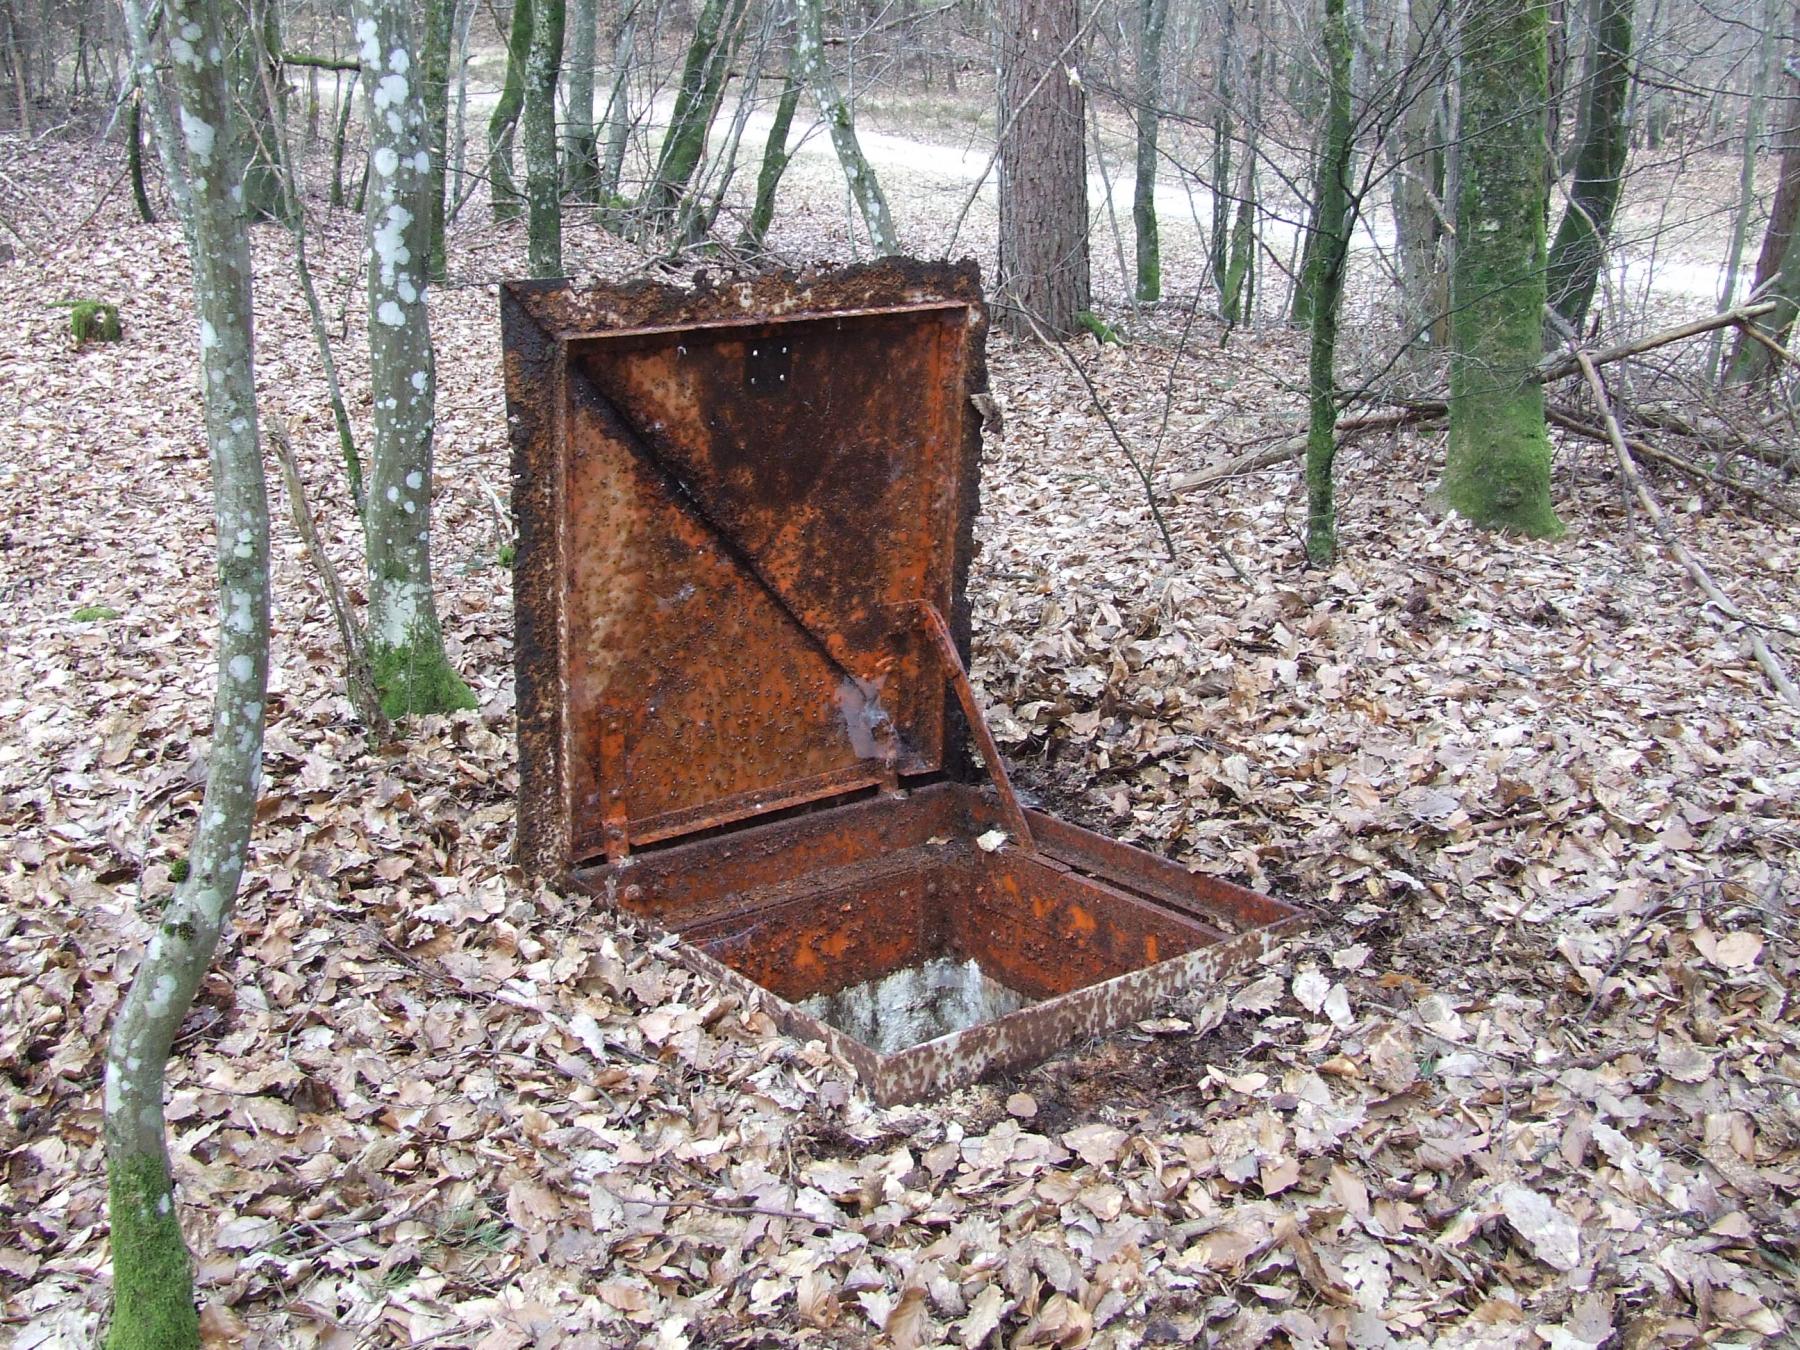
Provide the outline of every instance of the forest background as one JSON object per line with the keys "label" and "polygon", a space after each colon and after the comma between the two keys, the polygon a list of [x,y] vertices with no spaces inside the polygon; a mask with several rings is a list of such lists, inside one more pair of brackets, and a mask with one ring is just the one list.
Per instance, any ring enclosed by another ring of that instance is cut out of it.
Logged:
{"label": "forest background", "polygon": [[[1800,1060],[1795,1021],[1794,432],[1786,331],[1800,290],[1800,95],[1793,11],[1695,4],[1218,4],[796,5],[129,4],[5,0],[0,202],[7,660],[0,682],[0,814],[9,836],[0,947],[4,1324],[18,1346],[91,1344],[109,1322],[118,1234],[120,1008],[150,932],[190,913],[228,934],[189,963],[195,1001],[162,1001],[175,1053],[154,1097],[208,1343],[538,1345],[1749,1344],[1789,1335],[1795,1310]],[[526,882],[512,863],[511,533],[494,283],[521,274],[623,277],[859,259],[892,249],[982,259],[996,304],[972,673],[1021,783],[1067,816],[1313,907],[1315,926],[1254,970],[1032,1071],[917,1108],[872,1109],[838,1066],[681,967],[655,935]],[[225,393],[250,414],[223,418],[195,377],[196,329]],[[250,471],[268,452],[277,481],[259,534]],[[259,735],[222,740],[223,690]],[[312,538],[288,523],[304,485]]]}

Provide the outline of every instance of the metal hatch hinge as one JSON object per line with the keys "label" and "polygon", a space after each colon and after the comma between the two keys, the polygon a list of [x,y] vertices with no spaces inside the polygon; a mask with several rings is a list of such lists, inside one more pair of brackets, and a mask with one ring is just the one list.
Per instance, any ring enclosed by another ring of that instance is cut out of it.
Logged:
{"label": "metal hatch hinge", "polygon": [[922,625],[938,650],[947,680],[954,689],[997,792],[1002,817],[1017,846],[1027,852],[1036,853],[1036,846],[1024,813],[1004,768],[997,745],[978,705],[948,625],[939,610],[928,600],[913,602]]}

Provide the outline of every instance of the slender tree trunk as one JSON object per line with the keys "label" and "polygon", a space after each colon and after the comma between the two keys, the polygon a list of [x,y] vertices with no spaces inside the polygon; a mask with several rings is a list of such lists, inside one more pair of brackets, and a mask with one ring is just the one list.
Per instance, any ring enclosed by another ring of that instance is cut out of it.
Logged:
{"label": "slender tree trunk", "polygon": [[348,130],[360,71],[351,71],[347,81],[340,80],[340,95],[332,151],[332,179],[330,191],[330,205],[340,208],[346,205],[343,170]]}
{"label": "slender tree trunk", "polygon": [[1249,17],[1256,44],[1250,54],[1245,82],[1250,98],[1243,153],[1238,168],[1238,181],[1235,189],[1236,207],[1224,272],[1219,280],[1221,317],[1228,329],[1249,321],[1254,306],[1257,203],[1257,156],[1262,117],[1262,98],[1267,40],[1259,0],[1252,0]]}
{"label": "slender tree trunk", "polygon": [[1313,298],[1309,366],[1309,428],[1306,455],[1308,509],[1306,551],[1311,564],[1328,567],[1336,559],[1337,545],[1334,491],[1335,429],[1338,414],[1335,380],[1335,345],[1351,223],[1348,183],[1352,155],[1351,42],[1345,18],[1345,0],[1326,0],[1323,37],[1328,65],[1327,122],[1319,178],[1318,220],[1321,232],[1312,251],[1312,272],[1307,285]]}
{"label": "slender tree trunk", "polygon": [[1619,196],[1628,147],[1628,130],[1624,118],[1630,78],[1632,0],[1601,0],[1591,66],[1587,74],[1583,138],[1578,150],[1568,203],[1548,258],[1548,303],[1570,331],[1580,332],[1593,296]]}
{"label": "slender tree trunk", "polygon": [[1169,0],[1137,0],[1138,38],[1136,96],[1136,151],[1133,214],[1135,241],[1136,294],[1139,301],[1155,301],[1161,297],[1160,252],[1155,200],[1158,163],[1158,145],[1162,100],[1161,53]]}
{"label": "slender tree trunk", "polygon": [[1078,317],[1091,307],[1086,179],[1084,91],[1074,74],[1080,54],[1071,49],[1081,32],[1078,0],[1002,0],[997,23],[1001,52],[999,125],[1005,130],[1000,143],[998,286],[1005,329],[1016,337],[1031,334],[1033,321],[1053,337],[1068,337],[1078,329]]}
{"label": "slender tree trunk", "polygon": [[758,176],[756,195],[752,210],[739,241],[739,247],[748,252],[760,252],[772,221],[779,184],[791,157],[786,147],[801,90],[801,83],[794,70],[792,55],[765,147]]}
{"label": "slender tree trunk", "polygon": [[[1800,233],[1795,227],[1800,220],[1800,97],[1792,98],[1781,136],[1779,178],[1754,277],[1751,295],[1775,299],[1781,303],[1776,311],[1752,321],[1759,330],[1780,342],[1794,322],[1796,304],[1800,304],[1800,251],[1793,246]],[[1726,383],[1737,385],[1759,385],[1773,375],[1777,364],[1773,352],[1745,332],[1738,337],[1726,374]],[[1799,79],[1791,58],[1783,70],[1790,79]],[[1800,7],[1796,7],[1796,23],[1800,25]],[[1792,92],[1796,86],[1784,83],[1784,88]]]}
{"label": "slender tree trunk", "polygon": [[593,111],[598,19],[598,0],[573,0],[569,18],[568,51],[564,64],[567,107],[564,152],[566,187],[571,199],[585,205],[597,205],[599,164]]}
{"label": "slender tree trunk", "polygon": [[445,658],[433,592],[429,547],[435,395],[433,351],[422,267],[426,224],[416,212],[429,165],[424,105],[415,82],[417,49],[406,0],[352,0],[365,71],[365,113],[371,129],[370,186],[367,196],[368,277],[367,288],[373,430],[365,527],[369,604],[369,653],[384,715],[390,718],[475,706],[473,697]]}
{"label": "slender tree trunk", "polygon": [[159,158],[171,201],[192,246],[190,190],[173,129],[173,119],[165,97],[142,0],[123,0],[123,12],[133,68],[141,94],[147,102]]}
{"label": "slender tree trunk", "polygon": [[497,220],[516,219],[520,213],[521,202],[514,182],[512,160],[514,133],[524,101],[525,69],[529,55],[534,7],[533,0],[514,0],[508,39],[506,66],[502,90],[488,123],[488,169],[492,211]]}
{"label": "slender tree trunk", "polygon": [[[279,7],[274,0],[251,0],[247,13],[236,16],[240,22],[247,18],[248,27],[232,35],[234,93],[248,115],[245,125],[250,152],[241,187],[252,221],[280,221],[284,198],[274,149],[285,121],[285,77],[278,64],[268,72],[273,79],[266,81],[259,64],[265,52],[273,62],[282,50]],[[274,103],[266,91],[274,89]]]}
{"label": "slender tree trunk", "polygon": [[[1751,214],[1756,205],[1756,163],[1764,126],[1766,97],[1777,81],[1777,30],[1782,0],[1765,0],[1760,42],[1760,61],[1750,76],[1740,166],[1738,198],[1728,247],[1726,268],[1718,305],[1720,312],[1736,305]],[[1723,330],[1716,330],[1709,338],[1708,364],[1710,378],[1718,380],[1723,349]]]}
{"label": "slender tree trunk", "polygon": [[1403,19],[1406,72],[1400,88],[1405,102],[1393,144],[1394,171],[1391,203],[1395,226],[1401,330],[1408,344],[1403,360],[1417,378],[1426,378],[1442,342],[1440,317],[1447,312],[1446,273],[1442,251],[1445,180],[1444,137],[1441,132],[1445,64],[1434,51],[1445,36],[1443,0],[1410,0]]}
{"label": "slender tree trunk", "polygon": [[523,116],[523,138],[527,169],[528,234],[528,269],[532,277],[544,278],[562,275],[561,226],[561,171],[556,130],[556,89],[561,68],[565,21],[565,0],[533,0],[532,39],[527,62]]}
{"label": "slender tree trunk", "polygon": [[1252,127],[1244,156],[1239,166],[1239,180],[1236,188],[1237,208],[1232,230],[1226,270],[1221,286],[1221,318],[1229,328],[1248,323],[1253,313],[1255,290],[1257,187],[1254,127]]}
{"label": "slender tree trunk", "polygon": [[1463,22],[1458,240],[1453,277],[1449,447],[1443,488],[1448,504],[1478,524],[1546,538],[1563,532],[1550,497],[1551,449],[1546,435],[1542,386],[1531,377],[1542,354],[1548,145],[1544,136],[1547,89],[1545,11],[1540,0],[1472,0]]}
{"label": "slender tree trunk", "polygon": [[598,191],[599,200],[609,211],[620,204],[621,181],[632,122],[630,103],[630,79],[634,63],[638,5],[632,1],[616,32],[614,41],[612,83],[605,116],[605,150]]}
{"label": "slender tree trunk", "polygon": [[128,104],[126,133],[127,139],[128,167],[135,204],[141,220],[148,224],[156,223],[149,199],[143,169],[142,144],[142,112],[143,92],[140,88],[133,91]]}
{"label": "slender tree trunk", "polygon": [[[1779,271],[1790,238],[1800,217],[1800,95],[1789,98],[1788,110],[1778,142],[1779,150],[1778,181],[1752,283],[1752,295],[1762,290]],[[1783,82],[1783,87],[1792,94],[1797,86]],[[1795,78],[1790,72],[1784,71],[1790,80]],[[1796,24],[1800,27],[1800,15],[1796,15]]]}
{"label": "slender tree trunk", "polygon": [[426,261],[427,275],[432,282],[442,280],[447,272],[446,209],[449,91],[448,76],[457,5],[456,0],[425,0],[423,46],[420,76],[427,128],[429,163],[422,196],[427,235]]}
{"label": "slender tree trunk", "polygon": [[470,52],[470,31],[475,17],[476,7],[474,3],[460,3],[461,20],[457,30],[454,52],[455,82],[456,92],[454,103],[455,110],[450,137],[450,183],[447,188],[445,231],[453,224],[471,189],[465,187],[468,140],[466,132]]}
{"label": "slender tree trunk", "polygon": [[4,11],[6,21],[9,63],[12,71],[19,129],[22,137],[29,138],[33,135],[30,83],[28,63],[28,45],[18,17],[16,0],[7,0]]}
{"label": "slender tree trunk", "polygon": [[898,243],[889,207],[875,172],[863,154],[855,131],[852,110],[832,77],[825,60],[820,0],[793,0],[795,24],[794,60],[799,78],[811,90],[820,115],[824,119],[852,195],[861,214],[877,254],[898,253]]}
{"label": "slender tree trunk", "polygon": [[1236,59],[1236,0],[1221,0],[1218,53],[1214,71],[1212,131],[1211,235],[1209,242],[1210,264],[1215,287],[1221,284],[1228,264],[1227,236],[1230,225],[1230,195],[1232,174],[1232,141],[1235,134],[1235,123],[1232,112],[1235,93],[1233,76]]}
{"label": "slender tree trunk", "polygon": [[249,254],[244,202],[234,191],[245,159],[220,54],[224,39],[217,0],[165,0],[171,76],[192,174],[189,232],[214,503],[220,614],[217,679],[205,794],[188,856],[189,872],[165,907],[114,1022],[107,1055],[103,1101],[114,1275],[110,1350],[147,1350],[200,1344],[190,1264],[176,1209],[165,1136],[164,1073],[174,1038],[208,967],[240,886],[260,783],[268,650],[268,512],[257,425]]}

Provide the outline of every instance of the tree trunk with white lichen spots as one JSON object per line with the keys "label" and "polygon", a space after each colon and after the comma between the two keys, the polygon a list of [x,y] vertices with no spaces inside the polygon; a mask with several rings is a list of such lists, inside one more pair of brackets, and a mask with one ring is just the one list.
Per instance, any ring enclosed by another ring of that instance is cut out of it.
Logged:
{"label": "tree trunk with white lichen spots", "polygon": [[364,528],[368,571],[370,659],[385,715],[392,718],[475,706],[472,694],[447,662],[435,607],[428,550],[434,426],[434,360],[425,296],[426,224],[420,213],[430,163],[424,106],[415,78],[410,8],[403,0],[356,0],[353,5],[371,144],[366,224],[368,240],[367,293],[373,427]]}
{"label": "tree trunk with white lichen spots", "polygon": [[165,0],[164,54],[185,160],[178,177],[189,185],[185,196],[214,501],[220,600],[219,662],[204,800],[187,858],[188,872],[163,910],[127,995],[114,1019],[105,1072],[104,1115],[114,1276],[110,1350],[175,1350],[200,1344],[191,1266],[175,1207],[163,1115],[164,1068],[177,1032],[209,965],[239,888],[260,784],[268,648],[268,512],[257,425],[248,236],[241,182],[247,155],[227,87],[219,0]]}
{"label": "tree trunk with white lichen spots", "polygon": [[857,138],[851,108],[837,87],[825,62],[820,0],[793,0],[795,25],[794,63],[800,80],[812,91],[821,118],[825,121],[852,196],[867,227],[874,250],[883,255],[898,253],[898,244],[887,200]]}

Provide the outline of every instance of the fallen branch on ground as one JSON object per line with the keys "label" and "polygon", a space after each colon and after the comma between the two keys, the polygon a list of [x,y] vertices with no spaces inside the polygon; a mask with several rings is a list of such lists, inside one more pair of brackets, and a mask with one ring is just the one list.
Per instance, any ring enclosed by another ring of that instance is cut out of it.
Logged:
{"label": "fallen branch on ground", "polygon": [[[1779,498],[1751,484],[1727,477],[1640,438],[1626,436],[1626,444],[1635,454],[1664,465],[1697,480],[1746,497],[1781,514],[1800,520],[1800,511]],[[1582,420],[1578,414],[1552,405],[1546,408],[1546,420],[1572,434],[1604,444],[1611,444],[1605,428]]]}
{"label": "fallen branch on ground", "polygon": [[[1598,367],[1726,326],[1741,326],[1775,308],[1775,302],[1765,301],[1727,310],[1700,320],[1696,320],[1590,353],[1585,353],[1593,366]],[[1541,363],[1531,378],[1534,383],[1545,384],[1578,373],[1582,367],[1575,358],[1566,355]]]}
{"label": "fallen branch on ground", "polygon": [[[1166,489],[1170,496],[1205,487],[1240,475],[1275,466],[1300,457],[1305,447],[1306,436],[1298,435],[1243,453],[1226,463],[1175,478]],[[1447,404],[1434,401],[1424,401],[1389,411],[1364,413],[1342,418],[1336,424],[1336,434],[1340,445],[1358,435],[1373,431],[1397,429],[1438,420],[1446,414]]]}
{"label": "fallen branch on ground", "polygon": [[310,555],[327,596],[344,647],[346,668],[346,690],[359,718],[371,729],[385,728],[386,720],[381,708],[361,628],[352,611],[340,577],[321,544],[286,426],[279,416],[270,412],[264,418],[269,437],[279,460],[290,501],[291,514],[297,530]]}
{"label": "fallen branch on ground", "polygon": [[1682,544],[1636,465],[1611,408],[1611,403],[1592,360],[1586,352],[1577,350],[1573,355],[1603,415],[1606,430],[1621,471],[1670,553],[1681,563],[1692,580],[1719,612],[1745,625],[1745,632],[1754,657],[1772,684],[1790,706],[1800,711],[1800,692],[1754,626],[1716,584],[1701,563]]}

